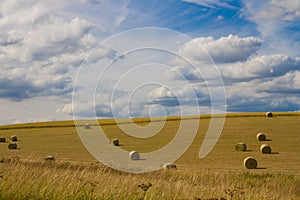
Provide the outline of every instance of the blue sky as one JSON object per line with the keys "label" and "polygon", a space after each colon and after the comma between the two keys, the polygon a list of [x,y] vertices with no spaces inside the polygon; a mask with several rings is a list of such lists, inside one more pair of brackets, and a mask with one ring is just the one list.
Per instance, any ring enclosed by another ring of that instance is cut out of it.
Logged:
{"label": "blue sky", "polygon": [[[283,111],[300,111],[300,105],[300,0],[255,0],[251,1],[241,0],[184,0],[147,1],[141,0],[115,0],[111,1],[93,0],[55,0],[50,2],[33,0],[29,1],[0,0],[0,124],[6,124],[27,122],[72,119],[74,107],[78,117],[86,118],[97,117],[136,117],[169,115],[210,113],[212,104],[226,101],[226,105],[219,105],[214,112]],[[170,51],[147,50],[132,51],[143,46],[162,47]],[[104,74],[105,66],[112,62],[110,68]],[[178,57],[183,56],[189,63]],[[150,29],[144,27],[159,27]]]}

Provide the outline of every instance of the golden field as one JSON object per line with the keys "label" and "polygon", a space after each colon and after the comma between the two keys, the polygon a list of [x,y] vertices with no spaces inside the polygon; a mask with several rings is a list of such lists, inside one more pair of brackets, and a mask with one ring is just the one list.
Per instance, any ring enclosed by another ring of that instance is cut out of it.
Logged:
{"label": "golden field", "polygon": [[[226,115],[225,122],[221,135],[215,147],[205,158],[199,159],[198,156],[200,148],[208,128],[211,116],[207,115],[184,117],[184,120],[199,120],[200,125],[196,136],[191,146],[176,162],[177,170],[163,170],[142,174],[132,174],[116,171],[101,164],[84,148],[78,135],[73,121],[49,122],[13,125],[4,126],[0,127],[0,137],[6,137],[7,143],[0,143],[0,199],[156,199],[278,199],[300,199],[300,113],[274,113],[274,117],[270,118],[265,117],[265,113],[232,113]],[[180,117],[168,117],[163,128],[155,136],[143,139],[129,136],[112,120],[99,120],[100,125],[109,139],[118,138],[121,144],[120,148],[142,152],[150,152],[158,149],[169,143],[175,135],[181,121]],[[134,123],[127,119],[121,119],[121,123],[131,130],[135,130],[133,125],[145,127],[150,124],[160,122],[159,118],[152,120],[145,118],[133,119]],[[249,170],[244,167],[243,159],[250,156],[258,160],[258,168]],[[7,147],[11,135],[18,135],[18,148],[10,151]],[[272,149],[272,154],[262,154],[258,148],[264,143],[269,144]],[[234,144],[244,141],[247,145],[247,151],[243,152],[235,151]],[[257,141],[256,134],[260,132],[266,133],[268,141],[263,142]],[[56,158],[55,162],[42,160],[50,154]],[[139,186],[143,183],[147,185],[150,181],[152,185],[145,191]],[[96,125],[91,122],[91,132]],[[82,121],[81,125],[92,121]]]}

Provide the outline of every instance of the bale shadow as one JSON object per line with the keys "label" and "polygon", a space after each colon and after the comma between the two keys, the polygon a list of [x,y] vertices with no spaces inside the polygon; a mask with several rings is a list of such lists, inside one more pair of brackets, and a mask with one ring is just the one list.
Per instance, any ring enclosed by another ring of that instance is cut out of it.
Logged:
{"label": "bale shadow", "polygon": [[262,153],[262,154],[267,155],[270,154],[268,155],[273,154],[276,155],[274,154],[279,154],[279,152],[272,152],[268,153]]}
{"label": "bale shadow", "polygon": [[134,161],[138,161],[147,160],[145,158],[141,158]]}
{"label": "bale shadow", "polygon": [[245,150],[242,152],[252,152],[254,150]]}
{"label": "bale shadow", "polygon": [[8,148],[9,151],[20,151],[22,149],[18,147],[14,149],[10,149]]}
{"label": "bale shadow", "polygon": [[272,139],[267,139],[264,141],[272,141]]}
{"label": "bale shadow", "polygon": [[119,147],[124,146],[124,144],[120,144],[118,145],[110,144],[115,147]]}

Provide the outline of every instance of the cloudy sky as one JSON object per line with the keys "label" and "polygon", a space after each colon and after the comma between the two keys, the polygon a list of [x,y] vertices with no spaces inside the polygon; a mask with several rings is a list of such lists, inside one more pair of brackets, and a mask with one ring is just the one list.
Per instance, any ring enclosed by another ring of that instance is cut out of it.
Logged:
{"label": "cloudy sky", "polygon": [[129,0],[76,0],[72,1],[60,0],[45,1],[29,0],[24,1],[14,0],[0,0],[0,125],[4,124],[69,119],[73,119],[73,113],[82,118],[104,117],[140,117],[170,115],[188,115],[218,112],[279,111],[300,111],[300,0],[223,0],[167,0],[163,1]]}

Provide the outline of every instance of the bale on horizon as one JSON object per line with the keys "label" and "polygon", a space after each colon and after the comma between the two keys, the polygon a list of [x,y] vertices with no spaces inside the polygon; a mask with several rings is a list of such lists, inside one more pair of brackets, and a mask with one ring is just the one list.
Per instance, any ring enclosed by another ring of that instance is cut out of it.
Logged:
{"label": "bale on horizon", "polygon": [[271,112],[267,112],[266,115],[266,117],[270,118],[273,117],[273,113]]}
{"label": "bale on horizon", "polygon": [[90,124],[86,124],[84,125],[85,129],[90,129]]}

